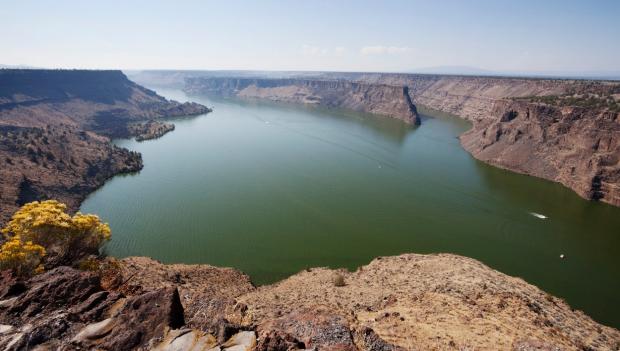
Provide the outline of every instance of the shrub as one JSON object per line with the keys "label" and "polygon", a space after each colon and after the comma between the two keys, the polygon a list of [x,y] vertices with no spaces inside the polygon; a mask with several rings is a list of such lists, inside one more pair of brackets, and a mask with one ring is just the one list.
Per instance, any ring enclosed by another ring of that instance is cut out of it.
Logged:
{"label": "shrub", "polygon": [[336,287],[340,287],[345,286],[345,282],[344,277],[342,274],[338,273],[336,273],[333,277],[332,279],[333,283]]}
{"label": "shrub", "polygon": [[26,204],[15,213],[2,232],[9,241],[18,236],[23,242],[31,242],[43,246],[49,254],[49,260],[55,264],[63,264],[70,263],[79,258],[92,254],[97,254],[100,246],[112,236],[108,224],[102,223],[96,215],[76,213],[73,217],[66,213],[66,205],[54,200],[40,201],[36,201]]}
{"label": "shrub", "polygon": [[23,242],[19,236],[13,236],[0,247],[0,270],[11,270],[16,276],[23,277],[27,277],[39,272],[43,271],[42,260],[45,255],[45,250],[41,245],[34,244],[30,241]]}

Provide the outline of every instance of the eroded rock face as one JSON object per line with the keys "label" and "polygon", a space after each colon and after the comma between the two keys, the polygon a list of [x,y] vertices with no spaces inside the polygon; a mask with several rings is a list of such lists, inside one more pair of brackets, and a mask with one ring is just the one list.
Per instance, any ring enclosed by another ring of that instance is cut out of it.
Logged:
{"label": "eroded rock face", "polygon": [[161,340],[168,329],[181,328],[184,324],[183,309],[179,298],[178,291],[174,288],[163,288],[158,290],[145,293],[128,298],[121,309],[114,313],[108,326],[102,329],[109,328],[109,332],[102,337],[82,341],[82,345],[108,350],[132,349],[144,347],[154,340]]}
{"label": "eroded rock face", "polygon": [[143,257],[131,257],[123,260],[123,276],[129,290],[140,291],[147,291],[163,287],[178,287],[181,302],[185,311],[185,319],[188,326],[211,332],[214,336],[223,333],[222,338],[226,339],[239,330],[232,325],[227,326],[225,319],[227,314],[234,309],[237,297],[254,289],[249,277],[238,270],[207,265],[185,265],[181,264],[165,265],[149,258]]}
{"label": "eroded rock face", "polygon": [[300,79],[263,79],[241,78],[212,78],[187,78],[185,90],[191,94],[213,94],[246,98],[255,98],[292,103],[299,103],[317,105],[335,108],[341,108],[387,116],[403,120],[407,123],[419,125],[420,121],[415,105],[411,101],[407,86],[402,85],[372,84],[342,80]]}
{"label": "eroded rock face", "polygon": [[603,201],[620,207],[620,119],[616,112],[576,107],[558,107],[522,101],[499,101],[495,106],[490,118],[475,122],[473,128],[461,136],[461,141],[465,149],[481,160],[503,168],[556,181],[572,189],[578,194],[586,199]]}
{"label": "eroded rock face", "polygon": [[11,325],[13,330],[0,336],[0,348],[11,350],[29,349],[39,345],[49,345],[60,341],[73,332],[83,324],[97,320],[101,315],[101,311],[106,310],[120,297],[116,294],[102,291],[98,277],[90,273],[81,272],[68,267],[60,267],[35,277],[25,283],[25,290],[4,301],[9,303],[0,303],[0,324]]}

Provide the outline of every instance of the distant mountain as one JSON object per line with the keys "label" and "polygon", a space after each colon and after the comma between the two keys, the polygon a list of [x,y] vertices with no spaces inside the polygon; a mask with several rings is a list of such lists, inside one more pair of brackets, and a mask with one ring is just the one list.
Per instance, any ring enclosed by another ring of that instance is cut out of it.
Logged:
{"label": "distant mountain", "polygon": [[0,69],[35,69],[38,67],[23,65],[12,65],[0,64]]}
{"label": "distant mountain", "polygon": [[465,66],[438,66],[434,67],[419,68],[411,71],[411,73],[434,74],[459,75],[495,75],[498,73],[493,71],[479,68],[475,67]]}

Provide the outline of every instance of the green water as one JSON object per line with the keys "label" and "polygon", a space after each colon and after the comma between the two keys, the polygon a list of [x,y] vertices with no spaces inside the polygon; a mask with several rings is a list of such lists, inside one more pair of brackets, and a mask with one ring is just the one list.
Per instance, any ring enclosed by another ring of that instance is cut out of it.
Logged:
{"label": "green water", "polygon": [[[214,112],[205,116],[175,120],[176,130],[160,139],[140,143],[121,139],[117,144],[143,153],[145,168],[138,174],[113,178],[84,202],[81,211],[97,213],[112,225],[113,237],[106,250],[114,256],[147,255],[165,262],[204,263],[238,268],[249,274],[256,284],[270,283],[310,266],[346,267],[352,269],[378,256],[405,253],[451,252],[475,258],[505,273],[520,277],[555,295],[565,298],[572,306],[609,325],[620,327],[620,208],[585,201],[560,185],[490,167],[472,158],[460,146],[457,136],[470,125],[450,116],[424,115],[422,126],[417,128],[386,118],[293,106],[190,98],[214,108]],[[179,101],[187,99],[180,91],[158,91]],[[533,216],[530,211],[548,216],[545,220]]]}

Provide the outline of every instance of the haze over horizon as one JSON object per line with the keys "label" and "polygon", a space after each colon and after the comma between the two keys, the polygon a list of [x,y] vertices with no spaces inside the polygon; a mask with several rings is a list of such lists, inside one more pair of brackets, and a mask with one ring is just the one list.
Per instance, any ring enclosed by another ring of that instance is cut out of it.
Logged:
{"label": "haze over horizon", "polygon": [[138,1],[129,3],[118,1],[95,3],[69,0],[13,3],[6,2],[0,8],[0,28],[3,32],[0,64],[48,68],[131,69],[349,71],[409,72],[459,68],[466,71],[523,74],[586,74],[594,72],[617,74],[620,70],[620,47],[614,44],[620,36],[620,1],[581,2],[575,1],[522,1],[513,3],[481,0],[466,3],[454,0],[430,3],[423,1],[354,1],[295,3],[273,0],[256,3],[240,1],[221,2],[184,1],[175,3]]}

